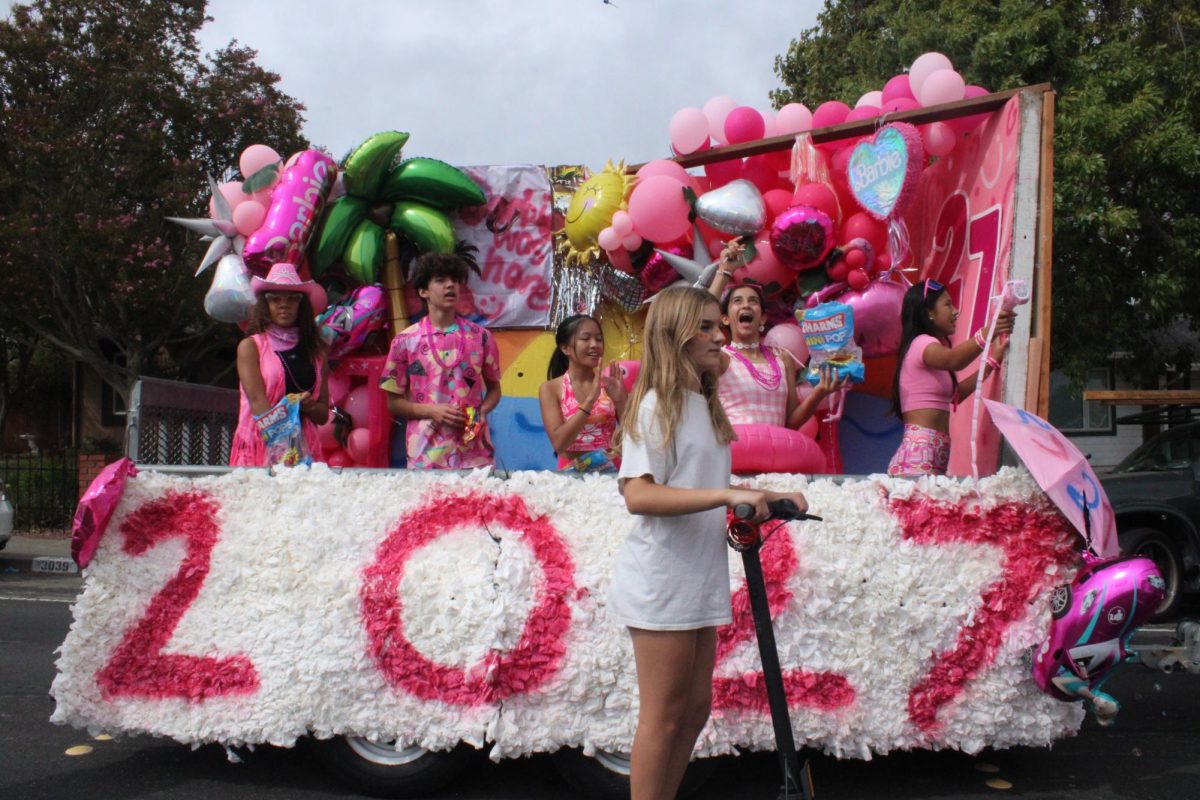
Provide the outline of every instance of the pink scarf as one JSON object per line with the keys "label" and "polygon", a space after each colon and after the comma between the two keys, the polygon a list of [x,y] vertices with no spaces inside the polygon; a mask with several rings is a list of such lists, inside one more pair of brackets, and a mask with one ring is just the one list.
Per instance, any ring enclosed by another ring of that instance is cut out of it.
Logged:
{"label": "pink scarf", "polygon": [[267,326],[266,332],[271,349],[275,352],[281,352],[293,349],[299,344],[299,332],[297,327],[281,327],[272,323]]}

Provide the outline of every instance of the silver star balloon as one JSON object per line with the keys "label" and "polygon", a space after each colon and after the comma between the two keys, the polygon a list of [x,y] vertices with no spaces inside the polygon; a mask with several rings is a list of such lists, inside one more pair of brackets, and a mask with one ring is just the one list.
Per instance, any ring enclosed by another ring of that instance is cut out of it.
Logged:
{"label": "silver star balloon", "polygon": [[194,276],[199,276],[204,270],[231,252],[241,253],[244,240],[237,232],[232,220],[232,211],[226,199],[220,192],[215,180],[210,174],[207,178],[212,192],[214,206],[218,219],[165,217],[168,221],[178,224],[190,230],[202,234],[202,241],[212,241]]}
{"label": "silver star balloon", "polygon": [[698,225],[694,225],[693,248],[694,254],[690,259],[656,248],[655,251],[684,279],[671,285],[690,285],[700,288],[705,288],[710,285],[718,267],[718,263],[712,259]]}

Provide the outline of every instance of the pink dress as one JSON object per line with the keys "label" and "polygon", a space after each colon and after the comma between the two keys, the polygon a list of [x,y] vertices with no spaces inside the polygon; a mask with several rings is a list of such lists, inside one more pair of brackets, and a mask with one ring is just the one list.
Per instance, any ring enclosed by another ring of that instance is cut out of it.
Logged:
{"label": "pink dress", "polygon": [[[477,414],[487,390],[487,383],[499,383],[500,375],[498,348],[495,339],[486,328],[460,317],[445,331],[436,330],[426,316],[394,337],[381,377],[380,387],[417,403],[453,403],[464,409],[474,408]],[[412,468],[470,469],[494,465],[494,451],[486,426],[470,441],[464,441],[463,431],[441,425],[429,419],[409,419],[406,428],[407,466]]]}
{"label": "pink dress", "polygon": [[[593,406],[592,411],[579,435],[558,458],[558,469],[565,469],[573,465],[575,458],[571,455],[597,451],[607,451],[611,448],[618,421],[615,403],[602,388],[599,397]],[[580,408],[570,381],[569,373],[564,373],[560,406],[564,419],[568,419],[572,415]],[[619,467],[619,460],[613,464]]]}
{"label": "pink dress", "polygon": [[[264,444],[258,433],[246,393],[243,387],[240,391],[238,426],[232,439],[230,466],[265,466]],[[259,333],[252,336],[258,350],[260,371],[265,385],[268,402],[273,405],[285,396],[286,378],[281,360],[271,348],[267,335]],[[314,462],[324,461],[323,450],[315,423],[304,417],[302,424],[305,439]],[[321,362],[317,361],[314,365],[316,380],[313,395],[317,395],[322,384]]]}

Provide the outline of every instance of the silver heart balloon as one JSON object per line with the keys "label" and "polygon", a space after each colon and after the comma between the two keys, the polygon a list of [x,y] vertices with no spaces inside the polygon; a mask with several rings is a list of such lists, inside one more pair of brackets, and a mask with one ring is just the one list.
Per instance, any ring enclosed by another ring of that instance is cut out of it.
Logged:
{"label": "silver heart balloon", "polygon": [[240,255],[229,253],[221,258],[217,265],[211,286],[204,299],[204,310],[214,320],[230,323],[240,323],[249,320],[256,300],[251,288],[249,272]]}
{"label": "silver heart balloon", "polygon": [[744,179],[737,179],[719,188],[707,192],[697,200],[694,207],[697,217],[716,230],[733,235],[746,235],[755,233],[763,227],[766,221],[766,207],[761,194],[754,184]]}

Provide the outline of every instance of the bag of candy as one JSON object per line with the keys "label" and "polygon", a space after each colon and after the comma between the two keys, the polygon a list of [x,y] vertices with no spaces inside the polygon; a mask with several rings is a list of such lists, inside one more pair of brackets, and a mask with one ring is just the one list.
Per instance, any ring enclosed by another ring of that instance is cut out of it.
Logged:
{"label": "bag of candy", "polygon": [[853,309],[847,304],[835,302],[821,303],[813,308],[797,310],[797,317],[810,353],[810,361],[803,375],[810,385],[815,386],[821,382],[821,366],[829,362],[836,370],[838,378],[849,378],[851,383],[863,383],[865,376],[865,369],[862,359],[862,350],[854,343]]}
{"label": "bag of candy", "polygon": [[312,465],[312,457],[304,437],[300,409],[300,394],[287,394],[275,405],[262,414],[254,418],[259,434],[264,442],[265,458],[264,466],[281,466]]}

